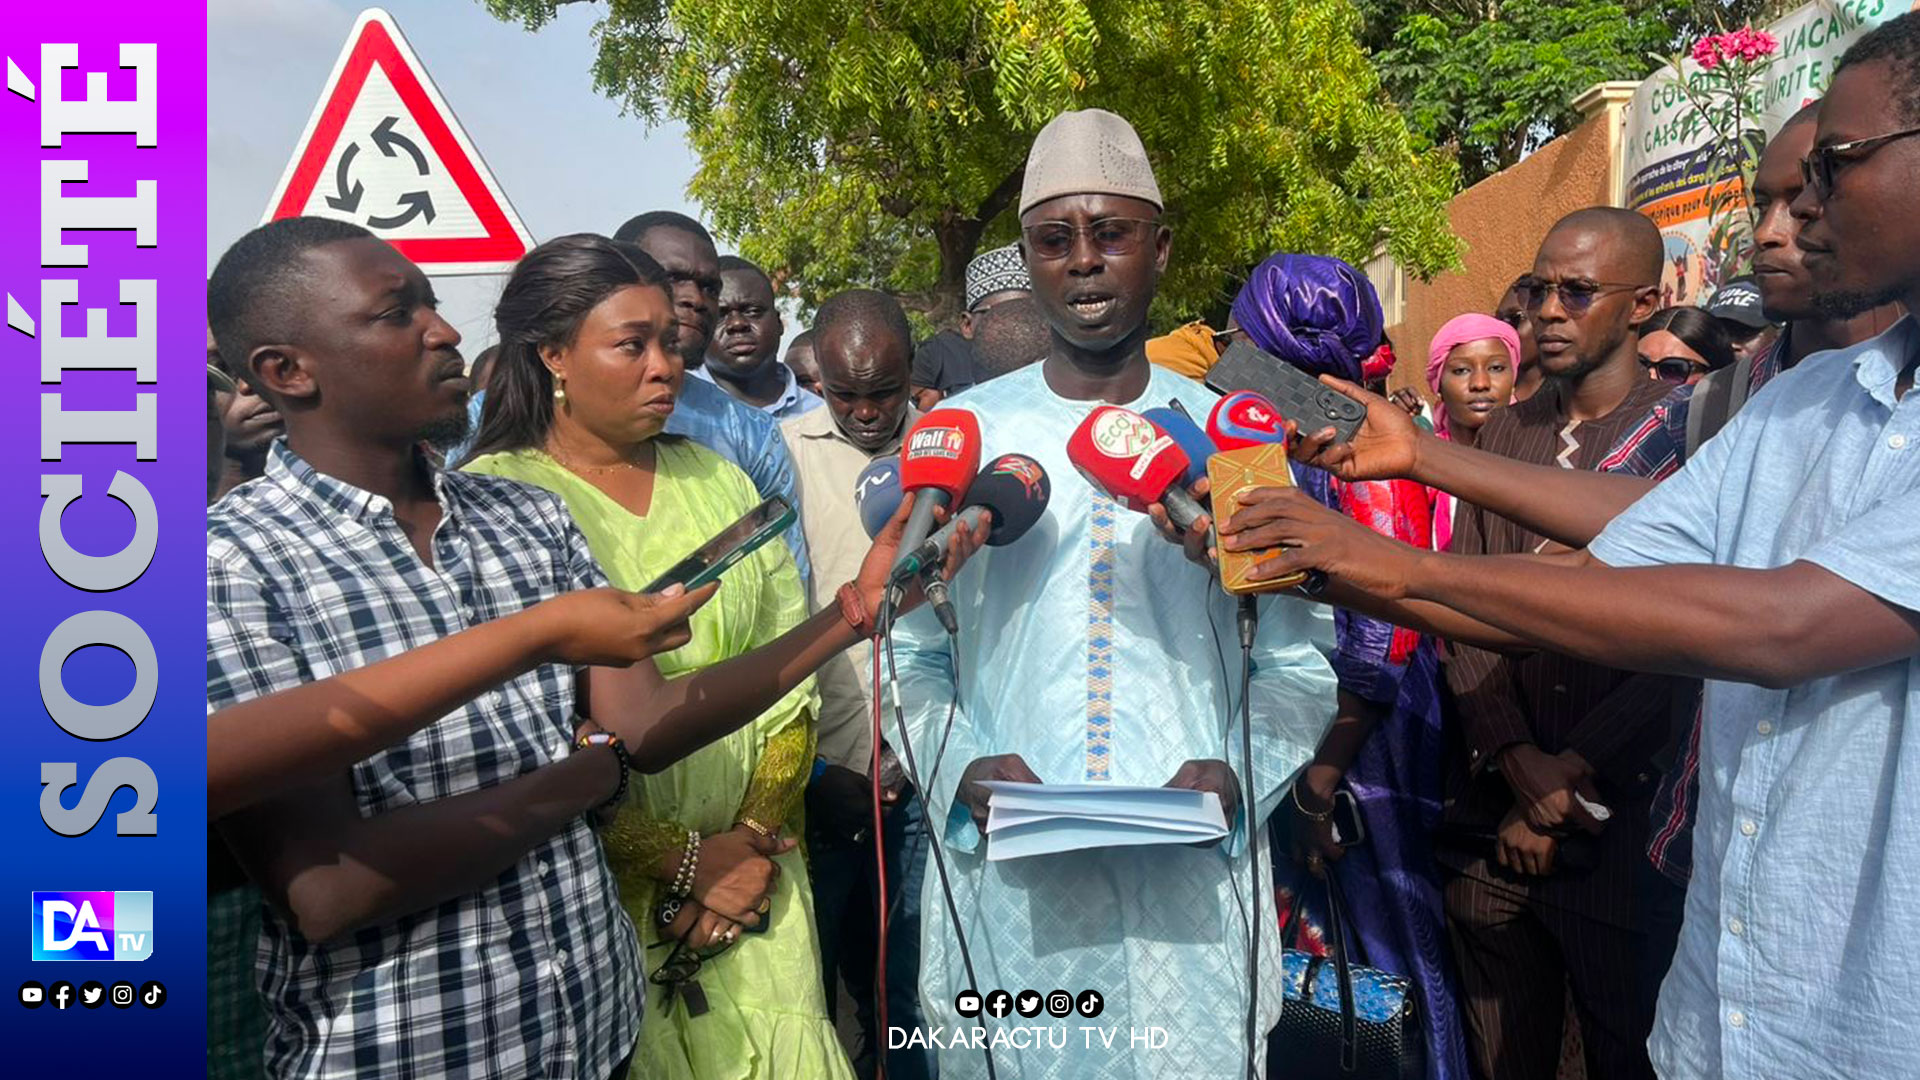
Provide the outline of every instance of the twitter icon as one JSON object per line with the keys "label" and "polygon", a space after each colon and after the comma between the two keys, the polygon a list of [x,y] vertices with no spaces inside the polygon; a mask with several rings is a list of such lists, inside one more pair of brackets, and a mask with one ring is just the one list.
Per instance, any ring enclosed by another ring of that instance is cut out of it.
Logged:
{"label": "twitter icon", "polygon": [[1036,1016],[1041,1010],[1043,1000],[1038,992],[1028,990],[1020,993],[1016,999],[1015,1006],[1021,1016],[1029,1018]]}
{"label": "twitter icon", "polygon": [[95,1009],[101,1006],[105,1000],[105,989],[103,985],[94,981],[87,981],[80,989],[80,1003],[88,1009]]}

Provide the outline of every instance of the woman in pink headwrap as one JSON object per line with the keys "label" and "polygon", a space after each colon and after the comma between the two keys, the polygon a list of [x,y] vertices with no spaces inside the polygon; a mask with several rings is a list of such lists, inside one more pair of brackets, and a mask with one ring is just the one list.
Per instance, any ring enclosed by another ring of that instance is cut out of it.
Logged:
{"label": "woman in pink headwrap", "polygon": [[[1431,341],[1426,378],[1443,403],[1435,422],[1435,436],[1471,446],[1478,432],[1495,410],[1512,403],[1516,376],[1520,367],[1521,345],[1514,327],[1499,319],[1479,314],[1464,314],[1446,323]],[[1445,551],[1450,543],[1455,506],[1453,497],[1436,489],[1429,489],[1434,496],[1433,547]]]}

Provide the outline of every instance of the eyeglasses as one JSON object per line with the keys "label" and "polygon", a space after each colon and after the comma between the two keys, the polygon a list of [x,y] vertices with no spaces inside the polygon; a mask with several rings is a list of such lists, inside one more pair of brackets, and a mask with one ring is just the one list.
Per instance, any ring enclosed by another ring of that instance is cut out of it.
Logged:
{"label": "eyeglasses", "polygon": [[1920,134],[1920,126],[1882,135],[1849,141],[1816,148],[1800,163],[1805,184],[1824,200],[1832,194],[1835,172],[1839,166],[1860,161],[1890,142]]}
{"label": "eyeglasses", "polygon": [[1515,282],[1512,289],[1524,310],[1530,313],[1541,309],[1548,294],[1557,292],[1568,316],[1578,319],[1585,315],[1597,297],[1606,293],[1651,287],[1638,284],[1577,281],[1565,282],[1549,282],[1529,277],[1523,277]]}
{"label": "eyeglasses", "polygon": [[691,981],[698,973],[706,961],[715,957],[726,950],[726,946],[712,949],[696,949],[689,945],[687,935],[683,935],[673,942],[663,941],[654,943],[650,948],[672,947],[667,959],[649,976],[649,981],[656,985],[670,988]]}
{"label": "eyeglasses", "polygon": [[1494,317],[1516,330],[1525,322],[1527,317],[1522,310],[1509,310],[1502,312],[1497,312]]}
{"label": "eyeglasses", "polygon": [[1707,364],[1680,357],[1668,357],[1655,359],[1642,355],[1638,357],[1640,365],[1650,372],[1661,382],[1677,385],[1684,385],[1696,374],[1705,374],[1709,369]]}
{"label": "eyeglasses", "polygon": [[1138,251],[1145,238],[1154,234],[1160,225],[1158,220],[1113,217],[1102,219],[1084,227],[1058,221],[1040,222],[1022,229],[1029,250],[1039,259],[1054,260],[1065,258],[1071,253],[1077,237],[1083,233],[1089,235],[1100,253],[1107,256],[1124,256]]}

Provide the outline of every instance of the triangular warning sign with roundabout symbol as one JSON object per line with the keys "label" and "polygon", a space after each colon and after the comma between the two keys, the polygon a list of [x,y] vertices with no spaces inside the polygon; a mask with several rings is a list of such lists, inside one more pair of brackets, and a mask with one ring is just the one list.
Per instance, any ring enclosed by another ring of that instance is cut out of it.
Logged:
{"label": "triangular warning sign with roundabout symbol", "polygon": [[352,221],[371,230],[432,275],[504,273],[533,245],[529,234],[390,15],[376,7],[360,14],[269,206],[265,221],[308,215]]}

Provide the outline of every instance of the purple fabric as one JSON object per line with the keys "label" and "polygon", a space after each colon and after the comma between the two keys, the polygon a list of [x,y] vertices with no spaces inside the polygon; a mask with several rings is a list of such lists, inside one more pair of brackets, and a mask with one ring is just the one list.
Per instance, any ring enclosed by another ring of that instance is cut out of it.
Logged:
{"label": "purple fabric", "polygon": [[1377,295],[1369,280],[1351,265],[1332,257],[1279,253],[1258,265],[1232,304],[1231,315],[1255,345],[1312,375],[1330,374],[1355,383],[1362,382],[1362,362],[1383,343],[1383,315]]}
{"label": "purple fabric", "polygon": [[[1442,814],[1443,723],[1437,655],[1432,640],[1423,637],[1403,664],[1395,660],[1391,625],[1343,611],[1336,620],[1337,650],[1334,666],[1344,690],[1393,706],[1364,743],[1346,775],[1345,785],[1354,795],[1367,832],[1367,843],[1351,848],[1334,867],[1346,896],[1353,925],[1369,965],[1409,977],[1418,996],[1428,1080],[1469,1080],[1461,1016],[1458,1007],[1437,870],[1431,856],[1431,838]],[[1290,803],[1283,801],[1272,830],[1276,886],[1305,896],[1303,923],[1325,930],[1325,890],[1290,859]],[[1295,468],[1300,487],[1323,504],[1347,514],[1352,494],[1321,470]]]}

